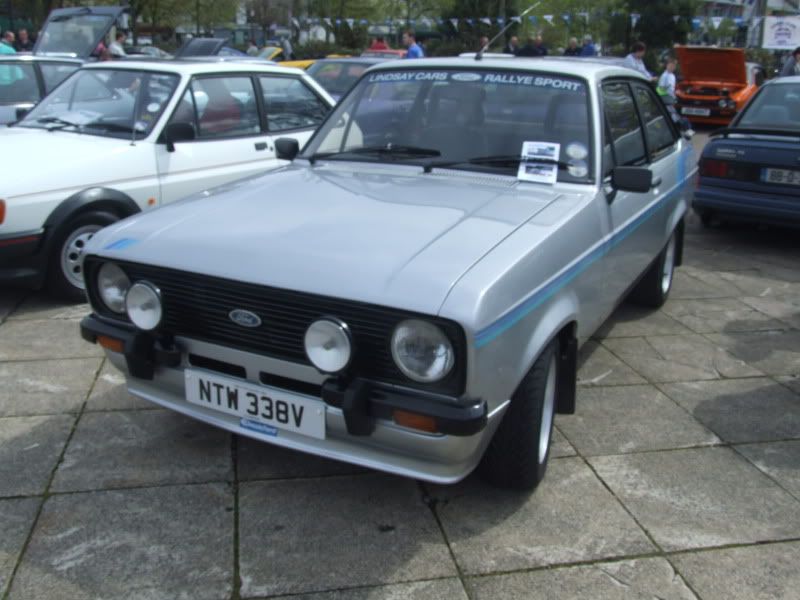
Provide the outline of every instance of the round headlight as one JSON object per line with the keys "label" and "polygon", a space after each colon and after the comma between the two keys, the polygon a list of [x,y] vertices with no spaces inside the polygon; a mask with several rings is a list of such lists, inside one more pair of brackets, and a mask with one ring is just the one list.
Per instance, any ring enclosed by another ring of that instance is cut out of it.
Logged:
{"label": "round headlight", "polygon": [[161,320],[163,311],[159,290],[151,284],[146,282],[136,282],[130,289],[127,294],[125,301],[128,316],[133,324],[140,329],[147,331],[155,329],[159,324]]}
{"label": "round headlight", "polygon": [[337,373],[345,369],[350,362],[352,355],[352,344],[350,334],[346,324],[330,319],[319,319],[310,325],[305,334],[304,341],[306,354],[313,365],[319,370],[325,373]]}
{"label": "round headlight", "polygon": [[394,330],[391,341],[391,350],[394,361],[398,367],[406,376],[415,381],[423,383],[430,383],[438,381],[445,377],[452,369],[455,361],[455,357],[451,343],[442,331],[436,326],[425,321],[417,320],[408,320],[400,323]]}
{"label": "round headlight", "polygon": [[721,99],[718,101],[718,105],[722,108],[726,108],[728,104],[728,101],[725,99]]}
{"label": "round headlight", "polygon": [[100,267],[97,278],[98,293],[104,304],[112,311],[121,314],[125,312],[125,297],[131,285],[129,278],[119,266],[113,263],[105,263]]}

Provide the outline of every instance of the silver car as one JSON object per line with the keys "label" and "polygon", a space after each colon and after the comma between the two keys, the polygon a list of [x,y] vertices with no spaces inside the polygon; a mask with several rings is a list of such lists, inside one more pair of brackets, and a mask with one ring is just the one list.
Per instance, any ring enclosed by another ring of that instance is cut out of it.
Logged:
{"label": "silver car", "polygon": [[86,287],[94,312],[81,323],[84,339],[103,345],[111,361],[126,374],[130,393],[231,432],[289,448],[432,482],[455,483],[477,467],[489,480],[501,486],[531,489],[542,480],[547,465],[554,413],[575,411],[577,349],[627,296],[652,307],[662,304],[670,291],[674,266],[681,263],[684,218],[691,205],[696,159],[649,83],[630,70],[596,62],[455,58],[384,63],[368,70],[331,113],[300,153],[294,140],[277,140],[277,152],[294,163],[274,172],[226,186],[105,228],[90,241],[85,262]]}

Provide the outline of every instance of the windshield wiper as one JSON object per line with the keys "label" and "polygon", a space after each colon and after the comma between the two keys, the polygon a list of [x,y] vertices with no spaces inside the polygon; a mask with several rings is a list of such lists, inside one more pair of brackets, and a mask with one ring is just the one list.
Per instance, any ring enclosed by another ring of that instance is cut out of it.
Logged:
{"label": "windshield wiper", "polygon": [[112,122],[94,121],[86,124],[84,127],[92,128],[96,127],[99,128],[103,128],[110,131],[116,131],[126,133],[140,133],[139,129],[134,130],[133,126]]}
{"label": "windshield wiper", "polygon": [[82,124],[76,123],[59,117],[51,116],[43,117],[39,118],[34,122],[48,124],[50,122],[58,126],[47,128],[48,131],[53,131],[58,129],[62,129],[66,127],[76,127],[79,131],[82,127]]}
{"label": "windshield wiper", "polygon": [[351,154],[376,154],[380,156],[404,156],[427,157],[436,157],[442,155],[439,150],[427,148],[404,145],[394,145],[390,143],[382,146],[366,146],[347,150],[312,154],[308,159],[312,165],[318,160],[329,158],[340,155]]}
{"label": "windshield wiper", "polygon": [[[430,173],[433,168],[441,168],[463,164],[486,165],[517,165],[524,160],[520,155],[490,155],[461,160],[439,161],[433,161],[424,165],[424,173]],[[529,162],[551,164],[555,164],[561,169],[567,169],[570,165],[564,162],[551,159],[541,158],[537,158]]]}

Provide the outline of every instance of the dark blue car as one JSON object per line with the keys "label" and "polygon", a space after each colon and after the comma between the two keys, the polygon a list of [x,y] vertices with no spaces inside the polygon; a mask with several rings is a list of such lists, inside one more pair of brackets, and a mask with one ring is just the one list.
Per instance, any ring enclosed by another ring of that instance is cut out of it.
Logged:
{"label": "dark blue car", "polygon": [[699,183],[695,194],[694,207],[700,216],[704,225],[708,225],[716,218],[743,220],[776,225],[800,226],[800,75],[773,80],[764,86],[727,128],[714,132],[702,155],[699,166]]}

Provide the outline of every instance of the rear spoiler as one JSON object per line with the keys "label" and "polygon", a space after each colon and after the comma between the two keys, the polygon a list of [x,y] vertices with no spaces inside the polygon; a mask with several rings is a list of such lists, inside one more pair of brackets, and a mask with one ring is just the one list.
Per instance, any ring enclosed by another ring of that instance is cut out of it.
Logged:
{"label": "rear spoiler", "polygon": [[717,130],[710,133],[710,137],[716,137],[718,136],[727,137],[731,134],[769,135],[774,136],[781,137],[800,138],[800,131],[794,132],[780,129],[749,127],[730,127]]}

